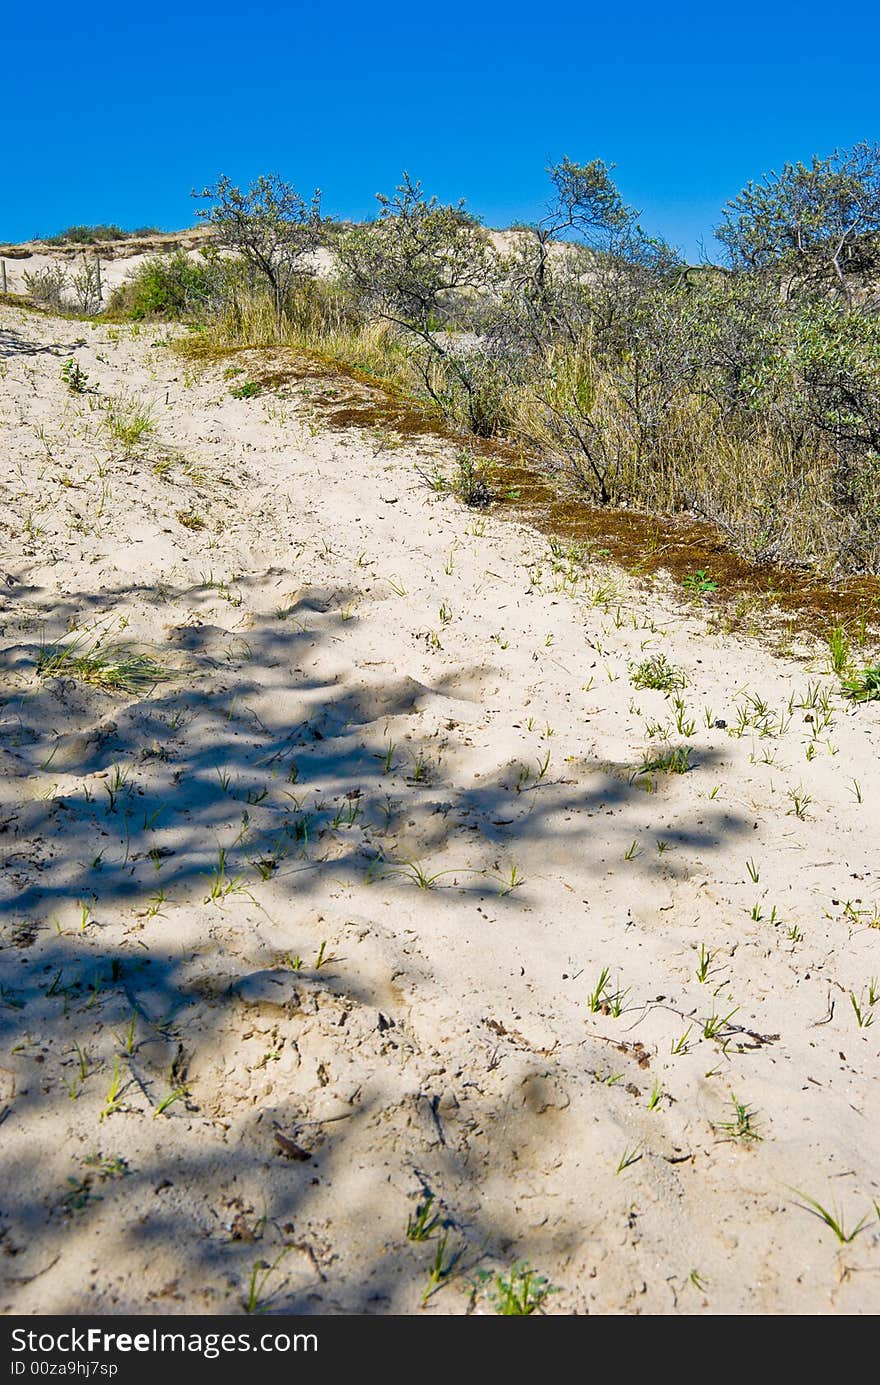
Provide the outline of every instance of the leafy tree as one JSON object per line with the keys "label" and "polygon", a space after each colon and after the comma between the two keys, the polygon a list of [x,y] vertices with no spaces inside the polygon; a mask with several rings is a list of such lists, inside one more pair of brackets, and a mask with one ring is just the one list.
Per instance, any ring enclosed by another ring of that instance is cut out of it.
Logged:
{"label": "leafy tree", "polygon": [[436,197],[426,198],[420,182],[403,173],[404,180],[391,197],[377,193],[380,209],[377,221],[355,229],[339,239],[337,253],[346,277],[365,305],[387,319],[433,343],[439,329],[448,324],[462,294],[482,288],[486,282],[490,255],[487,237],[477,221],[466,212],[463,203],[442,206]]}
{"label": "leafy tree", "polygon": [[497,388],[493,380],[495,364],[491,348],[450,336],[450,329],[461,331],[477,324],[496,276],[496,259],[485,231],[465,210],[464,203],[445,205],[425,195],[421,183],[406,173],[392,196],[377,194],[380,210],[376,221],[343,234],[336,244],[345,286],[355,294],[365,310],[402,330],[411,340],[410,356],[418,370],[426,390],[446,414],[463,409],[472,432],[487,435],[496,430]]}
{"label": "leafy tree", "polygon": [[282,336],[285,305],[294,283],[314,273],[310,260],[326,235],[327,221],[322,217],[320,192],[316,190],[310,202],[305,201],[293,187],[275,173],[256,178],[246,192],[233,185],[229,177],[221,176],[216,185],[193,195],[214,202],[210,208],[198,210],[197,215],[213,229],[218,243],[239,253],[267,282],[274,300],[278,337]]}
{"label": "leafy tree", "polygon": [[877,238],[880,234],[880,144],[861,142],[848,151],[837,151],[828,158],[813,157],[809,164],[785,164],[780,174],[772,172],[759,183],[750,182],[736,198],[727,203],[716,236],[724,246],[734,269],[776,272],[791,276],[793,283],[833,285],[849,302],[854,284],[862,281],[878,264]]}

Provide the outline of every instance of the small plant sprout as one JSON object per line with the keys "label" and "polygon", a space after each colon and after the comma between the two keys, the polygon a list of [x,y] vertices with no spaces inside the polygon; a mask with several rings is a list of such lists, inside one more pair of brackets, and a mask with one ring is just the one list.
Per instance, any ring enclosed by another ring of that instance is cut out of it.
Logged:
{"label": "small plant sprout", "polygon": [[136,1035],[137,1021],[137,1011],[133,1010],[129,1020],[122,1034],[120,1041],[125,1052],[129,1056],[134,1052]]}
{"label": "small plant sprout", "polygon": [[750,858],[746,863],[746,867],[749,875],[753,883],[758,883],[760,876],[760,872],[753,859]]}
{"label": "small plant sprout", "polygon": [[608,996],[606,1001],[610,1014],[615,1018],[619,1018],[623,1012],[625,1000],[629,993],[629,988],[622,989],[618,988],[614,993]]}
{"label": "small plant sprout", "polygon": [[860,1221],[850,1231],[846,1230],[843,1214],[839,1211],[831,1212],[819,1202],[796,1188],[791,1188],[803,1201],[799,1204],[804,1210],[817,1217],[832,1230],[840,1244],[849,1244],[866,1228],[870,1220],[870,1213],[864,1215]]}
{"label": "small plant sprout", "polygon": [[697,980],[701,983],[706,983],[710,974],[711,963],[714,959],[715,954],[707,949],[703,943],[700,943],[696,973]]}
{"label": "small plant sprout", "polygon": [[633,860],[640,852],[638,841],[634,839],[630,846],[625,853],[624,858],[627,862]]}
{"label": "small plant sprout", "polygon": [[520,887],[525,883],[525,879],[515,864],[511,864],[506,875],[502,877],[499,890],[499,896],[504,897]]}
{"label": "small plant sprout", "polygon": [[188,1094],[185,1086],[178,1086],[169,1091],[159,1102],[156,1107],[154,1113],[154,1118],[164,1113],[170,1106],[179,1101],[185,1100]]}
{"label": "small plant sprout", "polygon": [[476,1277],[485,1285],[487,1294],[493,1304],[498,1315],[521,1316],[543,1312],[545,1303],[551,1294],[558,1292],[547,1277],[530,1268],[527,1262],[515,1264],[509,1271],[492,1275],[486,1271],[480,1271]]}
{"label": "small plant sprout", "polygon": [[632,1148],[626,1148],[621,1156],[616,1169],[618,1175],[624,1171],[629,1167],[640,1160],[643,1156],[640,1145]]}
{"label": "small plant sprout", "polygon": [[813,801],[811,795],[804,790],[801,785],[796,789],[787,790],[787,796],[793,805],[788,814],[794,814],[798,819],[803,820],[806,818],[808,809]]}
{"label": "small plant sprout", "polygon": [[429,873],[421,862],[413,860],[404,860],[397,863],[392,863],[382,871],[383,877],[390,878],[401,877],[408,880],[422,890],[430,890],[436,888],[438,882],[443,876],[455,874],[452,869]]}
{"label": "small plant sprout", "polygon": [[75,358],[71,358],[63,363],[60,373],[62,380],[71,393],[81,394],[86,392],[88,376],[82,369]]}
{"label": "small plant sprout", "polygon": [[320,970],[323,966],[327,966],[340,959],[334,954],[326,952],[327,943],[325,939],[320,945],[314,965],[314,970]]}
{"label": "small plant sprout", "polygon": [[114,1058],[113,1071],[104,1106],[99,1116],[100,1122],[120,1109],[121,1103],[119,1098],[124,1088],[123,1076],[118,1056]]}
{"label": "small plant sprout", "polygon": [[655,1077],[652,1088],[648,1101],[648,1110],[653,1111],[659,1108],[660,1103],[664,1094],[662,1086],[659,1079]]}
{"label": "small plant sprout", "polygon": [[744,1103],[731,1093],[731,1099],[733,1107],[733,1120],[719,1123],[717,1128],[726,1132],[729,1138],[747,1141],[759,1141],[763,1138],[754,1127],[755,1113]]}
{"label": "small plant sprout", "polygon": [[689,1039],[694,1026],[690,1026],[679,1038],[672,1041],[670,1052],[674,1055],[681,1055],[686,1054],[689,1050]]}
{"label": "small plant sprout", "polygon": [[711,577],[708,569],[699,569],[695,573],[689,574],[683,579],[683,586],[689,591],[695,594],[702,595],[710,593],[717,590],[717,583]]}
{"label": "small plant sprout", "polygon": [[218,846],[218,865],[209,877],[209,892],[204,902],[219,902],[234,893],[248,894],[243,876],[239,875],[231,877],[227,874],[227,851],[225,847]]}
{"label": "small plant sprout", "polygon": [[272,1295],[265,1296],[264,1292],[270,1278],[277,1270],[289,1251],[290,1247],[285,1247],[271,1264],[264,1260],[255,1261],[250,1277],[247,1295],[242,1301],[244,1312],[249,1315],[260,1315],[266,1312],[270,1306]]}
{"label": "small plant sprout", "polygon": [[606,1001],[610,976],[610,971],[608,967],[603,967],[598,979],[595,989],[588,995],[588,1007],[592,1013],[597,1013]]}
{"label": "small plant sprout", "polygon": [[708,1017],[704,1023],[703,1030],[703,1036],[707,1039],[714,1039],[724,1032],[733,1017],[738,1011],[738,1007],[736,1007],[725,1016],[721,1016],[714,1012]]}
{"label": "small plant sprout", "polygon": [[857,998],[854,992],[850,991],[849,996],[858,1026],[862,1029],[870,1027],[873,1023],[874,1018],[873,1011],[865,1003],[864,998]]}
{"label": "small plant sprout", "polygon": [[857,803],[861,804],[863,800],[862,792],[860,784],[858,780],[852,778],[851,785],[851,791],[853,794]]}
{"label": "small plant sprout", "polygon": [[407,1240],[411,1242],[423,1242],[431,1239],[440,1224],[440,1216],[432,1212],[434,1197],[433,1193],[427,1193],[417,1206],[415,1213],[409,1214],[406,1230]]}
{"label": "small plant sprout", "polygon": [[441,1288],[452,1272],[459,1257],[459,1253],[451,1253],[447,1258],[448,1231],[444,1231],[437,1239],[433,1259],[429,1270],[428,1281],[422,1295],[421,1304],[423,1308],[432,1296]]}

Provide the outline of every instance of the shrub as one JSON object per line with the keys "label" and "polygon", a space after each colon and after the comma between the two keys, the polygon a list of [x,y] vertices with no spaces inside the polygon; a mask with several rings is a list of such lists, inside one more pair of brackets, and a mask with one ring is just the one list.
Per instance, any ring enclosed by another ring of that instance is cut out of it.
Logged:
{"label": "shrub", "polygon": [[201,315],[221,296],[223,289],[223,270],[218,258],[210,255],[199,259],[191,257],[181,250],[168,254],[151,256],[141,264],[132,276],[115,290],[107,307],[110,314],[138,319],[157,317],[177,320]]}

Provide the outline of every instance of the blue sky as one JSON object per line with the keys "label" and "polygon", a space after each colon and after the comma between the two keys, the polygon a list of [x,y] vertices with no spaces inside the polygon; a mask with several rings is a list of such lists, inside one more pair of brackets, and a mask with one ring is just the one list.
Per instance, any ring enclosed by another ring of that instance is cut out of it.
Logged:
{"label": "blue sky", "polygon": [[0,239],[15,240],[52,232],[72,222],[114,221],[126,226],[153,224],[170,229],[192,224],[194,206],[188,193],[225,171],[239,183],[265,171],[278,171],[305,192],[321,186],[328,212],[359,219],[374,213],[374,192],[390,190],[404,167],[445,200],[461,198],[491,226],[536,218],[546,198],[546,165],[564,156],[613,162],[623,197],[642,212],[642,223],[695,258],[701,237],[712,248],[711,232],[724,201],[771,167],[879,135],[877,66],[880,8],[858,0],[833,13],[805,3],[662,6],[632,0],[628,6],[481,2],[352,4],[198,3],[169,6],[78,7],[45,0],[28,26],[30,39],[19,60],[5,58],[2,82],[5,134],[0,172]]}

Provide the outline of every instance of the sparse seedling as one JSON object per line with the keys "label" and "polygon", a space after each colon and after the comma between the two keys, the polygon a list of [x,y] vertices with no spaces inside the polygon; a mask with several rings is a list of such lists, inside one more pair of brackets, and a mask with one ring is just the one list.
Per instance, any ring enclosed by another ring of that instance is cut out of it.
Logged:
{"label": "sparse seedling", "polygon": [[428,1277],[428,1282],[423,1292],[421,1302],[423,1308],[430,1298],[441,1288],[452,1272],[459,1257],[459,1253],[452,1253],[447,1257],[448,1232],[444,1231],[438,1238]]}
{"label": "sparse seedling", "polygon": [[704,1021],[703,1034],[706,1039],[714,1039],[719,1037],[727,1028],[730,1021],[737,1012],[739,1007],[736,1007],[725,1016],[721,1016],[714,1012]]}
{"label": "sparse seedling", "polygon": [[843,1214],[839,1212],[832,1213],[816,1200],[796,1188],[790,1189],[804,1200],[800,1205],[804,1210],[817,1217],[832,1230],[840,1244],[849,1244],[863,1231],[870,1221],[870,1214],[864,1215],[854,1228],[847,1232],[844,1221]]}
{"label": "sparse seedling", "polygon": [[857,998],[854,992],[850,991],[849,996],[858,1026],[862,1029],[870,1027],[873,1023],[874,1018],[873,1011],[865,1003],[863,998]]}
{"label": "sparse seedling", "polygon": [[699,949],[698,960],[696,971],[697,980],[701,983],[705,983],[709,978],[711,964],[714,959],[714,954],[707,949],[702,942]]}
{"label": "sparse seedling", "polygon": [[289,1252],[289,1247],[285,1247],[271,1264],[264,1260],[255,1261],[250,1277],[247,1295],[242,1301],[244,1312],[249,1315],[260,1315],[266,1312],[270,1306],[272,1295],[264,1296],[264,1292],[269,1279],[277,1269]]}
{"label": "sparse seedling", "polygon": [[685,1032],[676,1039],[672,1040],[671,1048],[669,1046],[669,1053],[676,1054],[686,1053],[690,1046],[687,1042],[690,1038],[690,1033],[692,1033],[693,1025],[687,1025]]}
{"label": "sparse seedling", "polygon": [[406,1230],[407,1240],[411,1242],[423,1242],[432,1238],[440,1224],[440,1216],[432,1212],[434,1197],[433,1193],[428,1193],[418,1205],[415,1212],[409,1215]]}
{"label": "sparse seedling", "polygon": [[446,870],[430,873],[426,870],[422,863],[414,860],[404,860],[396,863],[392,863],[382,872],[383,876],[389,878],[402,877],[408,880],[422,890],[429,890],[435,888],[437,883],[443,876],[454,874],[454,870]]}
{"label": "sparse seedling", "polygon": [[755,1114],[746,1104],[739,1101],[735,1096],[731,1095],[731,1099],[733,1106],[733,1120],[719,1123],[717,1128],[726,1132],[731,1139],[737,1139],[745,1141],[759,1141],[763,1138],[755,1128],[754,1123]]}
{"label": "sparse seedling", "polygon": [[320,944],[314,965],[314,970],[320,970],[324,965],[325,967],[340,959],[334,954],[326,952],[327,943],[325,939]]}
{"label": "sparse seedling", "polygon": [[701,569],[683,578],[683,586],[690,592],[701,595],[707,594],[717,590],[718,584],[711,577],[707,569]]}
{"label": "sparse seedling", "polygon": [[623,1153],[618,1163],[616,1170],[617,1175],[621,1173],[641,1159],[643,1156],[640,1146],[630,1148],[626,1148]]}
{"label": "sparse seedling", "polygon": [[75,359],[71,358],[63,363],[61,370],[61,379],[72,393],[81,394],[85,392],[87,387],[88,376]]}
{"label": "sparse seedling", "polygon": [[159,1102],[156,1107],[154,1113],[154,1118],[157,1117],[167,1110],[171,1105],[179,1101],[186,1099],[188,1093],[185,1086],[178,1086],[169,1091]]}
{"label": "sparse seedling", "polygon": [[489,1272],[481,1271],[476,1278],[486,1286],[489,1298],[494,1303],[496,1314],[508,1316],[541,1313],[549,1296],[559,1291],[550,1282],[548,1278],[531,1269],[526,1261],[513,1266],[510,1271],[492,1276]]}
{"label": "sparse seedling", "polygon": [[526,881],[515,864],[512,864],[509,868],[507,875],[502,877],[499,892],[499,897],[504,897],[522,886]]}
{"label": "sparse seedling", "polygon": [[102,1121],[121,1108],[119,1097],[124,1089],[123,1077],[118,1056],[114,1058],[113,1071],[104,1106],[98,1118]]}
{"label": "sparse seedling", "polygon": [[610,977],[610,969],[607,967],[603,967],[593,992],[588,995],[588,1007],[592,1013],[597,1013],[601,1008],[607,997],[608,985]]}
{"label": "sparse seedling", "polygon": [[792,804],[789,814],[794,814],[798,819],[803,820],[806,818],[808,809],[812,803],[812,796],[804,790],[801,785],[796,789],[787,790],[787,796]]}

